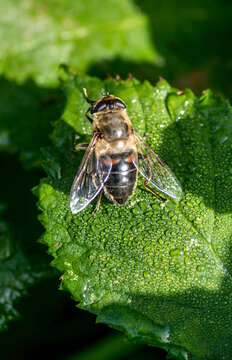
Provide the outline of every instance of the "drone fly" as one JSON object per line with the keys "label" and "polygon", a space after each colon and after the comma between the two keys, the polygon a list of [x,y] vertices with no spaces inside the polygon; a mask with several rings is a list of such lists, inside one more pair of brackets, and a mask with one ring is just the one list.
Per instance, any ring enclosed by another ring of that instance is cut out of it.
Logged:
{"label": "drone fly", "polygon": [[[73,214],[80,212],[100,194],[94,214],[94,216],[99,208],[103,191],[108,199],[112,201],[116,204],[123,205],[132,196],[136,186],[138,172],[144,177],[144,185],[146,189],[163,201],[169,201],[155,192],[154,188],[158,190],[169,197],[180,200],[182,192],[181,187],[178,181],[167,165],[154,153],[143,139],[134,130],[126,111],[126,106],[122,99],[108,93],[96,101],[89,100],[86,89],[83,89],[86,100],[90,105],[85,114],[87,118],[93,125],[93,135],[89,144],[78,144],[76,150],[86,149],[85,153],[82,160],[71,188],[70,201],[70,209]],[[92,119],[89,114],[94,115]]]}

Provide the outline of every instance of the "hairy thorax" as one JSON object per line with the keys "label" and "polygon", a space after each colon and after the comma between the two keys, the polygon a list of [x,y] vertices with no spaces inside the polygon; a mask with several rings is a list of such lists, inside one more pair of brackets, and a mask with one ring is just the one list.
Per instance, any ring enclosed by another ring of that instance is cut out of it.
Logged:
{"label": "hairy thorax", "polygon": [[110,142],[121,139],[128,139],[130,134],[130,121],[128,117],[124,111],[118,111],[116,112],[107,112],[103,114],[100,114],[96,117],[94,122],[96,127],[100,130],[102,136],[106,141]]}

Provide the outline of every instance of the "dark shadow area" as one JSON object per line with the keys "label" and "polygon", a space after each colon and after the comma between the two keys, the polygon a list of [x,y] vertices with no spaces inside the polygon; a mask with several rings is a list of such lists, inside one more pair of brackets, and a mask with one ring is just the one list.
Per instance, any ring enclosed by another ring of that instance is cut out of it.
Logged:
{"label": "dark shadow area", "polygon": [[103,325],[96,325],[95,320],[95,316],[87,312],[77,309],[69,294],[63,291],[58,291],[59,284],[57,275],[56,278],[44,281],[30,289],[30,296],[26,297],[18,304],[18,308],[23,318],[13,323],[9,324],[9,329],[1,334],[0,338],[1,354],[1,359],[5,360],[12,359],[28,360],[32,358],[38,360],[42,358],[47,359],[62,359],[68,354],[78,350],[83,349],[91,343],[114,331]]}
{"label": "dark shadow area", "polygon": [[[2,221],[9,225],[9,242],[3,242],[1,249],[1,265],[2,273],[1,284],[6,284],[1,294],[3,297],[0,301],[3,305],[0,309],[6,311],[6,319],[9,320],[14,311],[13,305],[17,309],[16,301],[26,295],[31,283],[41,282],[41,278],[54,278],[57,273],[49,265],[51,258],[46,253],[45,247],[38,244],[38,239],[43,232],[43,228],[37,219],[38,211],[31,190],[33,186],[37,185],[44,173],[40,166],[41,162],[40,147],[48,144],[51,130],[51,121],[59,118],[64,101],[63,97],[59,90],[39,87],[34,81],[30,80],[20,84],[5,78],[1,76],[0,81],[1,96],[0,101],[0,154],[1,170],[0,185],[1,189],[0,202],[6,208],[1,214]],[[1,314],[4,323],[4,314]],[[12,348],[9,342],[7,347]],[[26,172],[23,168],[30,170]]]}
{"label": "dark shadow area", "polygon": [[[32,187],[36,186],[45,174],[41,167],[42,156],[41,155],[41,147],[46,146],[50,143],[50,136],[52,129],[52,122],[58,119],[62,114],[65,104],[65,99],[59,88],[47,88],[39,87],[33,80],[29,79],[25,82],[20,84],[2,77],[1,76],[0,81],[1,98],[0,99],[0,146],[1,174],[0,183],[2,191],[0,197],[0,201],[6,204],[6,210],[4,213],[4,217],[11,227],[14,239],[21,246],[31,259],[31,263],[36,263],[36,257],[40,260],[40,256],[45,253],[42,246],[36,243],[43,230],[42,226],[37,219],[38,213],[35,203],[35,198],[31,192]],[[32,171],[25,172],[24,169]],[[45,262],[48,264],[48,258]]]}
{"label": "dark shadow area", "polygon": [[40,165],[41,157],[40,149],[50,143],[49,137],[52,130],[52,122],[58,119],[62,113],[65,105],[65,98],[59,88],[47,88],[39,87],[33,80],[29,79],[25,82],[21,84],[9,80],[1,76],[0,81],[0,90],[1,94],[0,103],[0,150],[12,153],[18,153],[23,164],[27,170]]}
{"label": "dark shadow area", "polygon": [[[8,330],[0,333],[1,360],[12,360],[16,358],[20,360],[31,360],[32,354],[34,360],[46,359],[65,360],[68,356],[77,355],[83,351],[87,351],[93,346],[99,342],[103,343],[104,349],[104,338],[107,341],[108,336],[115,334],[114,330],[103,324],[96,324],[96,316],[86,311],[78,309],[75,302],[71,300],[70,294],[63,291],[58,291],[59,284],[57,278],[55,278],[41,282],[38,286],[33,286],[29,291],[30,295],[26,297],[18,304],[17,308],[22,315],[22,319],[9,324]],[[164,350],[157,348],[153,348],[146,346],[139,347],[135,346],[135,350],[132,346],[128,354],[119,358],[130,360],[138,359],[151,360],[157,359],[161,360],[166,358]],[[114,352],[119,349],[112,348]]]}
{"label": "dark shadow area", "polygon": [[[135,4],[146,14],[150,22],[150,28],[154,43],[166,60],[166,68],[170,70],[170,74],[175,75],[176,71],[180,73],[188,69],[194,68],[206,63],[216,57],[220,58],[226,62],[232,58],[232,49],[227,47],[231,39],[232,27],[231,21],[232,19],[232,5],[230,1],[220,1],[216,0],[212,1],[207,0],[203,2],[199,0],[195,1],[191,0],[187,2],[181,1],[163,0],[165,1],[135,0]],[[179,64],[184,64],[184,69],[176,68],[174,67]]]}
{"label": "dark shadow area", "polygon": [[26,172],[22,167],[16,155],[1,152],[0,154],[1,170],[3,175],[0,179],[0,185],[2,190],[1,195],[1,202],[7,205],[2,217],[9,223],[14,241],[19,244],[33,264],[37,264],[38,267],[43,265],[39,263],[43,258],[48,267],[51,258],[46,255],[46,248],[37,242],[43,231],[43,227],[37,218],[38,216],[38,210],[36,206],[36,200],[31,191],[31,189],[39,183],[40,179],[45,176],[44,170],[38,168]]}
{"label": "dark shadow area", "polygon": [[207,88],[210,88],[216,92],[231,98],[232,87],[228,79],[232,77],[232,67],[231,63],[232,55],[232,50],[229,45],[231,41],[232,33],[232,3],[226,0],[222,1],[216,0],[203,2],[199,0],[190,2],[166,0],[165,1],[135,0],[134,2],[141,11],[149,20],[150,31],[154,45],[158,52],[164,59],[164,65],[158,67],[150,63],[136,63],[123,58],[123,55],[119,58],[92,63],[88,70],[89,74],[100,77],[104,79],[108,74],[112,76],[119,74],[122,79],[126,79],[129,73],[141,80],[149,80],[154,84],[161,75],[173,85],[181,89],[185,88],[189,88],[198,93]]}
{"label": "dark shadow area", "polygon": [[97,63],[93,63],[88,69],[88,74],[93,76],[97,76],[103,79],[110,76],[114,78],[118,75],[124,80],[131,74],[135,77],[141,81],[145,80],[149,80],[153,85],[157,82],[161,73],[161,68],[158,68],[153,64],[146,62],[138,63],[118,57],[112,60],[103,60]]}
{"label": "dark shadow area", "polygon": [[228,82],[228,75],[232,73],[231,61],[232,55],[232,48],[228,47],[232,34],[232,3],[229,1],[191,1],[188,2],[167,0],[163,1],[135,0],[136,5],[146,14],[149,19],[151,32],[154,44],[166,61],[165,67],[160,74],[179,87],[189,87],[194,90],[198,90],[210,87],[218,91],[223,91],[226,96],[231,95],[231,86]]}

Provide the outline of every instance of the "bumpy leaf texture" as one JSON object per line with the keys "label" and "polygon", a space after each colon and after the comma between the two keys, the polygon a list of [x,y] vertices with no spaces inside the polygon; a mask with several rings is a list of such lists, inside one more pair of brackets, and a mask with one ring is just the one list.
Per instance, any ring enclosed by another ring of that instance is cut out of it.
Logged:
{"label": "bumpy leaf texture", "polygon": [[[103,82],[96,78],[77,75],[64,68],[60,71],[67,100],[66,107],[62,117],[56,124],[53,134],[53,147],[47,150],[45,166],[48,175],[35,190],[42,213],[40,217],[46,231],[42,239],[54,257],[53,265],[63,273],[61,287],[70,292],[80,307],[96,314],[97,320],[124,332],[132,339],[166,349],[170,357],[181,359],[231,359],[232,348],[230,344],[232,323],[231,303],[232,293],[232,266],[230,254],[231,239],[232,141],[231,135],[232,121],[232,112],[229,104],[207,91],[199,98],[188,90],[181,94],[162,79],[155,88],[149,82],[140,83],[136,80],[120,81],[108,80]],[[121,207],[113,204],[104,198],[97,216],[91,216],[96,200],[78,215],[72,215],[69,208],[69,191],[82,155],[69,152],[78,134],[80,143],[90,139],[91,127],[84,116],[87,106],[82,93],[82,87],[87,88],[90,97],[98,99],[105,90],[120,97],[127,103],[128,113],[136,130],[142,136],[147,133],[147,141],[172,169],[182,184],[184,196],[178,204],[171,201],[164,207],[158,199],[145,190],[140,179],[134,194],[126,206]]]}

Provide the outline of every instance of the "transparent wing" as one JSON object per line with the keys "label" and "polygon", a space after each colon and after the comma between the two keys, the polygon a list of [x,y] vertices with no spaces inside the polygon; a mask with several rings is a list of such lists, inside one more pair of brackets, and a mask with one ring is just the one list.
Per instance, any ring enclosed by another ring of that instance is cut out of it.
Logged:
{"label": "transparent wing", "polygon": [[72,185],[70,195],[70,208],[72,213],[75,214],[79,212],[85,208],[89,203],[93,201],[95,197],[99,194],[108,178],[112,167],[111,160],[110,158],[102,164],[96,158],[94,149],[96,144],[99,137],[98,133],[95,133],[85,153],[75,178]]}
{"label": "transparent wing", "polygon": [[151,149],[141,137],[137,134],[135,134],[138,146],[139,155],[138,158],[138,163],[134,163],[140,174],[146,179],[149,186],[153,186],[160,191],[165,194],[177,200],[180,200],[182,196],[182,191],[181,186],[179,182],[175,176],[169,168]]}

